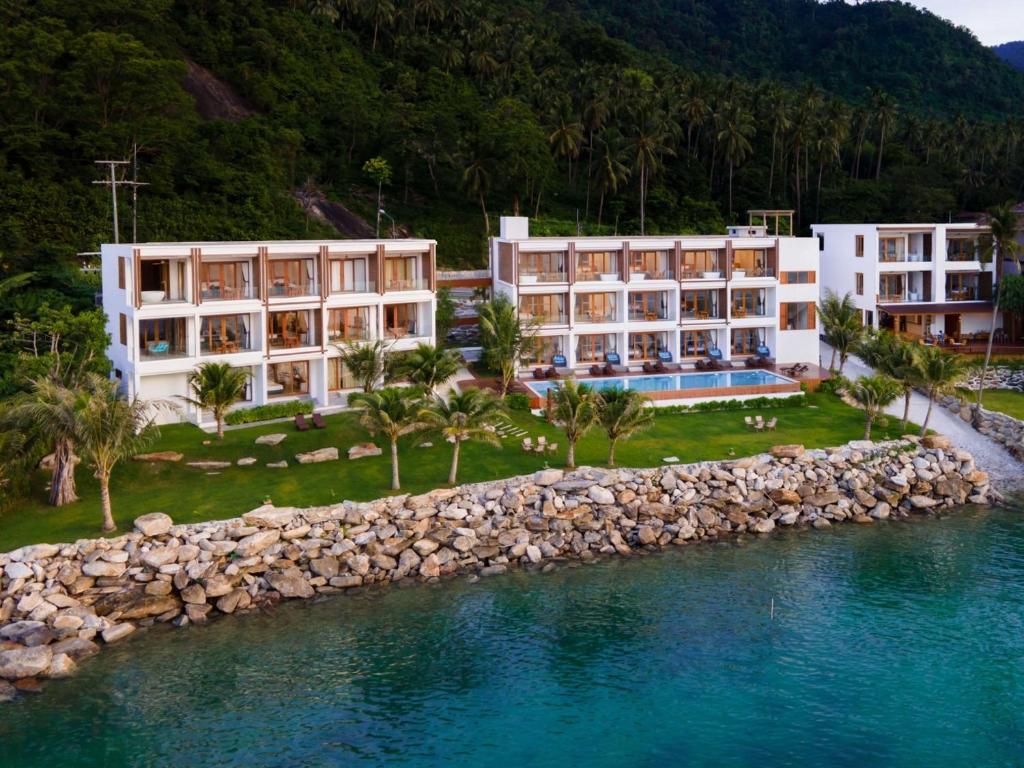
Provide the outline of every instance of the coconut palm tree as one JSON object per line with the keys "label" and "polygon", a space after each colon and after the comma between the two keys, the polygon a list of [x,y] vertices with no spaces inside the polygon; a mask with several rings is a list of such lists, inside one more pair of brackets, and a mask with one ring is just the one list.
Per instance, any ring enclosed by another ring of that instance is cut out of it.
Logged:
{"label": "coconut palm tree", "polygon": [[945,351],[937,347],[931,346],[921,348],[919,353],[918,368],[919,383],[925,390],[929,400],[929,404],[920,434],[924,436],[927,430],[934,402],[938,396],[950,390],[963,373],[964,365],[955,353]]}
{"label": "coconut palm tree", "polygon": [[716,136],[729,167],[728,188],[728,215],[733,217],[733,182],[735,166],[743,162],[752,151],[751,139],[755,133],[754,117],[742,106],[737,104],[727,106],[719,120],[719,128]]}
{"label": "coconut palm tree", "polygon": [[507,297],[500,296],[478,308],[480,336],[484,362],[499,373],[499,395],[505,396],[515,376],[518,365],[524,353],[532,343],[536,333],[536,323],[520,323],[516,308]]}
{"label": "coconut palm tree", "polygon": [[898,110],[898,105],[892,96],[880,88],[871,88],[872,107],[879,130],[879,140],[876,170],[876,180],[880,178],[885,140],[894,125]]}
{"label": "coconut palm tree", "polygon": [[597,224],[601,224],[606,196],[615,194],[620,186],[628,182],[630,171],[624,161],[624,153],[621,140],[617,132],[605,131],[600,138],[600,150],[594,165],[593,175],[595,185],[599,193],[599,202]]}
{"label": "coconut palm tree", "polygon": [[640,235],[646,234],[646,201],[650,179],[660,166],[662,156],[675,154],[667,144],[668,138],[663,122],[660,117],[645,109],[640,111],[633,127],[631,142],[631,153],[633,161],[633,168],[638,175],[640,196]]}
{"label": "coconut palm tree", "polygon": [[575,119],[571,113],[567,104],[563,104],[562,108],[557,114],[555,127],[548,136],[548,141],[555,156],[565,158],[568,162],[570,183],[572,179],[572,162],[579,157],[584,138],[582,123]]}
{"label": "coconut palm tree", "polygon": [[75,466],[79,459],[75,454],[78,437],[78,413],[85,405],[87,400],[80,390],[67,388],[60,382],[46,378],[31,381],[31,390],[16,402],[5,414],[2,427],[6,430],[17,430],[31,437],[32,442],[37,445],[45,445],[52,453],[53,459],[48,504],[58,507],[78,501],[75,478]]}
{"label": "coconut palm tree", "polygon": [[373,34],[371,51],[375,52],[380,28],[389,26],[394,21],[396,10],[393,0],[366,0],[364,7],[364,12],[369,20],[373,25]]}
{"label": "coconut palm tree", "polygon": [[406,387],[389,387],[370,392],[355,393],[348,398],[350,406],[361,409],[360,421],[372,435],[382,434],[390,441],[390,450],[392,474],[391,489],[400,490],[399,461],[397,444],[400,437],[413,431],[422,425],[420,415],[423,404],[423,396],[419,389]]}
{"label": "coconut palm tree", "polygon": [[581,384],[572,378],[560,383],[554,395],[554,408],[552,414],[555,422],[561,424],[566,436],[567,444],[567,468],[575,468],[575,450],[577,442],[596,424],[598,417],[597,396],[588,385]]}
{"label": "coconut palm tree", "polygon": [[188,376],[188,383],[192,396],[182,396],[182,400],[200,409],[208,409],[212,411],[216,424],[217,439],[224,439],[224,420],[229,408],[244,396],[249,374],[245,370],[231,367],[228,363],[207,362],[202,364]]}
{"label": "coconut palm tree", "polygon": [[855,306],[852,294],[848,292],[841,297],[830,289],[826,289],[825,294],[817,309],[825,341],[833,348],[829,369],[835,371],[835,361],[837,353],[840,358],[839,374],[841,374],[846,361],[851,351],[856,348],[863,336],[864,330],[861,323],[859,310]]}
{"label": "coconut palm tree", "polygon": [[904,402],[904,410],[900,429],[906,430],[914,387],[918,385],[919,375],[918,345],[903,339],[890,332],[883,331],[872,335],[858,346],[857,353],[865,363],[879,372],[900,382],[903,388]]}
{"label": "coconut palm tree", "polygon": [[898,398],[902,390],[900,383],[890,377],[882,375],[860,376],[848,389],[848,394],[865,410],[865,423],[864,440],[870,440],[873,423],[881,412],[890,404]]}
{"label": "coconut palm tree", "polygon": [[157,400],[124,399],[120,394],[116,383],[93,375],[85,384],[86,406],[78,411],[77,426],[80,448],[84,458],[92,467],[100,488],[100,498],[103,517],[102,531],[108,532],[117,529],[112,514],[110,492],[110,479],[113,469],[117,463],[146,449],[159,434],[154,421],[157,410],[173,407],[169,402]]}
{"label": "coconut palm tree", "polygon": [[766,116],[772,127],[772,138],[768,195],[768,200],[772,200],[776,164],[777,148],[780,137],[784,136],[790,125],[789,106],[789,100],[786,92],[780,87],[772,85],[766,96],[768,106]]}
{"label": "coconut palm tree", "polygon": [[462,177],[463,185],[469,195],[478,199],[482,211],[485,228],[485,235],[489,237],[489,218],[484,197],[490,185],[490,177],[482,160],[477,159],[464,169]]}
{"label": "coconut palm tree", "polygon": [[459,393],[452,392],[447,399],[436,398],[426,407],[420,410],[419,417],[426,429],[438,432],[454,447],[448,479],[449,484],[456,484],[461,445],[467,441],[476,441],[500,447],[501,443],[492,426],[493,420],[505,411],[504,403],[489,391],[472,388]]}
{"label": "coconut palm tree", "polygon": [[[1018,255],[1017,231],[1018,227],[1017,217],[1011,204],[1007,203],[996,207],[989,214],[989,234],[985,239],[979,255],[983,264],[991,261],[997,265],[996,271],[997,275],[1002,267],[1001,261],[1012,258],[1017,268],[1017,274],[1021,273]],[[977,390],[977,408],[981,409],[984,384],[991,359],[992,347],[999,312],[998,289],[993,304],[990,329],[982,371]]]}
{"label": "coconut palm tree", "polygon": [[406,377],[414,384],[421,386],[426,392],[431,393],[454,377],[459,365],[457,353],[426,343],[419,343],[417,347],[406,355],[403,361],[403,370]]}
{"label": "coconut palm tree", "polygon": [[650,406],[652,400],[636,390],[627,390],[616,387],[602,391],[597,396],[597,407],[599,423],[609,437],[608,466],[615,466],[615,449],[619,439],[627,439],[637,432],[650,427],[654,422],[654,410]]}
{"label": "coconut palm tree", "polygon": [[350,340],[336,346],[340,353],[340,361],[359,383],[365,393],[371,393],[375,387],[388,380],[389,372],[393,370],[391,363],[390,346],[383,340],[379,339],[367,344],[360,344]]}

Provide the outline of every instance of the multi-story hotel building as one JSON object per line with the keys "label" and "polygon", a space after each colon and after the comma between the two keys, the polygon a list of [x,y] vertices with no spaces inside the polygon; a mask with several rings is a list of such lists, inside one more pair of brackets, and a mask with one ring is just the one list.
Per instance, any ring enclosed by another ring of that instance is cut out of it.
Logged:
{"label": "multi-story hotel building", "polygon": [[178,399],[188,394],[187,376],[205,361],[223,361],[250,373],[244,406],[305,397],[321,407],[345,403],[337,393],[355,387],[339,359],[336,345],[346,340],[391,339],[397,352],[421,342],[434,342],[435,282],[435,240],[389,240],[156,243],[102,245],[103,300],[111,342],[108,353],[126,395],[175,400],[189,420],[200,424],[205,417]]}
{"label": "multi-story hotel building", "polygon": [[821,286],[840,295],[850,293],[867,326],[892,330],[907,336],[929,341],[935,339],[963,345],[990,331],[994,284],[1001,269],[1000,265],[982,262],[982,239],[988,231],[982,224],[816,224],[811,228],[821,243]]}
{"label": "multi-story hotel building", "polygon": [[779,231],[792,231],[788,212],[752,212],[752,220],[766,223],[731,229],[729,235],[634,237],[530,237],[528,218],[502,217],[499,236],[490,240],[490,258],[494,293],[507,296],[518,308],[520,318],[538,324],[533,352],[521,362],[524,369],[551,365],[556,356],[564,356],[569,367],[582,369],[605,361],[607,353],[617,353],[623,365],[634,367],[659,359],[659,353],[668,352],[674,362],[695,363],[717,348],[725,360],[740,360],[755,354],[759,347],[767,347],[777,363],[817,362],[819,357],[815,313],[817,298],[818,245],[816,239],[784,236]]}

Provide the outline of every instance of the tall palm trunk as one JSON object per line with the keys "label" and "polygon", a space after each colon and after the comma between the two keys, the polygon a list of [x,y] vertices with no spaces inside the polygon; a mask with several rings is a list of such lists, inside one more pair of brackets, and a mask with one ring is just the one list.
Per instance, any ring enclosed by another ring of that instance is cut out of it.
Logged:
{"label": "tall palm trunk", "polygon": [[988,369],[990,364],[993,344],[993,340],[998,314],[998,301],[995,301],[993,307],[990,330],[988,337],[985,357],[981,376],[979,380],[976,399],[977,403],[977,409],[981,411],[983,391]]}
{"label": "tall palm trunk", "polygon": [[774,129],[772,136],[771,158],[770,167],[770,174],[768,192],[768,202],[770,203],[772,196],[774,176],[776,153],[776,147],[778,130]]}
{"label": "tall palm trunk", "polygon": [[456,440],[453,447],[453,455],[448,478],[448,485],[455,485],[456,481],[459,460],[461,441],[457,439]]}
{"label": "tall palm trunk", "polygon": [[885,138],[885,132],[883,129],[880,134],[880,138],[877,162],[876,171],[876,180],[880,179],[884,146]]}
{"label": "tall palm trunk", "polygon": [[116,525],[113,518],[112,513],[109,485],[109,473],[97,473],[97,477],[100,487],[100,496],[103,519],[102,531],[108,532],[116,530]]}
{"label": "tall palm trunk", "polygon": [[617,438],[610,438],[609,442],[609,446],[608,457],[607,462],[609,466],[614,467],[615,465],[615,451],[617,440]]}
{"label": "tall palm trunk", "polygon": [[76,489],[73,448],[72,443],[68,440],[58,440],[55,446],[49,498],[49,505],[58,507],[78,501]]}
{"label": "tall palm trunk", "polygon": [[875,417],[874,412],[868,411],[866,415],[865,423],[864,440],[871,440],[871,431]]}
{"label": "tall palm trunk", "polygon": [[905,406],[901,423],[901,431],[905,431],[909,418],[909,413],[911,405],[913,390],[911,387],[906,387],[904,391]]}
{"label": "tall palm trunk", "polygon": [[575,469],[575,446],[576,448],[575,440],[568,440],[568,445],[566,463],[567,468],[571,469]]}
{"label": "tall palm trunk", "polygon": [[934,402],[935,391],[929,388],[928,395],[929,402],[924,421],[921,428],[920,436],[924,437],[927,431]]}
{"label": "tall palm trunk", "polygon": [[391,440],[391,465],[392,473],[391,490],[400,490],[399,464],[397,439],[393,438]]}
{"label": "tall palm trunk", "polygon": [[483,192],[482,194],[482,190],[478,195],[483,215],[485,227],[485,235],[489,236],[490,227],[489,226],[489,216],[486,207]]}
{"label": "tall palm trunk", "polygon": [[730,219],[733,217],[733,182],[734,164],[732,159],[730,156],[729,165],[729,185],[728,183],[729,215]]}

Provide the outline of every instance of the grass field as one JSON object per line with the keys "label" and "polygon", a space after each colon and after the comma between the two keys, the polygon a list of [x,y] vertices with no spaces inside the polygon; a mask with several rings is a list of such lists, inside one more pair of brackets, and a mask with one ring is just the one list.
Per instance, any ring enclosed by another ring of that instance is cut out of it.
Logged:
{"label": "grass field", "polygon": [[[985,409],[1003,413],[1019,419],[1024,419],[1024,392],[1016,390],[998,389],[984,389],[982,403]],[[976,403],[976,391],[965,393],[961,389],[961,394],[965,394],[969,403]]]}
{"label": "grass field", "polygon": [[[327,417],[327,429],[298,433],[290,423],[264,425],[229,431],[222,442],[190,425],[166,426],[152,450],[175,450],[186,454],[182,464],[123,462],[115,468],[112,483],[113,513],[121,531],[130,530],[132,520],[143,513],[166,511],[178,523],[234,517],[260,505],[267,496],[278,506],[322,505],[345,500],[368,500],[389,494],[390,468],[385,442],[383,456],[349,461],[344,453],[350,445],[370,439],[355,414],[345,413]],[[758,434],[745,428],[743,417],[752,411],[658,415],[654,427],[617,447],[617,461],[620,466],[646,467],[662,464],[662,457],[677,456],[683,462],[720,459],[763,452],[774,444],[796,442],[812,447],[834,446],[863,436],[863,415],[832,395],[811,394],[808,406],[773,409],[764,415],[779,417],[778,431]],[[30,498],[0,516],[0,552],[28,543],[72,541],[78,538],[98,536],[101,519],[97,485],[85,465],[76,471],[80,502],[58,509],[45,505],[47,473],[36,473]],[[528,413],[514,413],[509,417],[535,437],[543,435],[560,446],[556,454],[523,453],[519,439],[504,439],[502,449],[470,443],[462,451],[459,482],[477,482],[532,472],[547,465],[561,467],[565,459],[565,441],[556,428]],[[401,446],[402,491],[421,492],[445,485],[452,447],[436,438],[432,448],[418,448],[407,442]],[[608,443],[603,433],[595,429],[577,447],[577,464],[604,465]],[[186,466],[186,461],[208,459],[234,460],[249,456],[258,458],[257,465],[210,472]],[[294,462],[294,454],[326,446],[338,446],[341,460],[303,466]],[[281,431],[289,436],[279,447],[255,446],[256,436]],[[899,422],[891,419],[887,425],[876,425],[874,438],[898,437]],[[290,467],[271,470],[265,463],[287,459]]]}

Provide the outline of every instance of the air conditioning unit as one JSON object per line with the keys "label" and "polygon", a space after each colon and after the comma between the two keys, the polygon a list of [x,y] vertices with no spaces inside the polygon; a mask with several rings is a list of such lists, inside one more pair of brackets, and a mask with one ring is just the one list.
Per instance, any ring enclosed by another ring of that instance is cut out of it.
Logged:
{"label": "air conditioning unit", "polygon": [[728,235],[731,237],[743,237],[758,238],[766,236],[766,226],[761,226],[734,225],[728,227]]}

